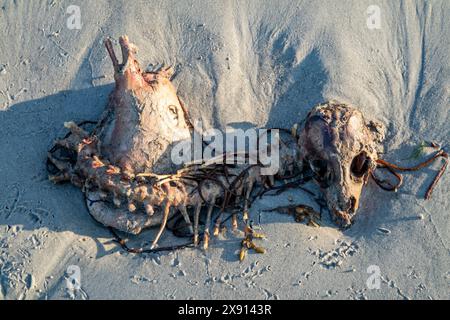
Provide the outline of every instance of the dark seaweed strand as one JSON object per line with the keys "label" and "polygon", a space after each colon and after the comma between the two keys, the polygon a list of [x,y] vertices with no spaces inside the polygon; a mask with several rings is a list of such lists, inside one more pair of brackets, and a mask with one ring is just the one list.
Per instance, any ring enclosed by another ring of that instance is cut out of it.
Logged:
{"label": "dark seaweed strand", "polygon": [[390,167],[382,165],[383,166],[378,166],[377,169],[385,169],[398,180],[396,184],[392,184],[392,183],[386,180],[379,179],[374,173],[373,170],[370,174],[375,183],[382,189],[386,191],[392,192],[396,192],[401,185],[403,181],[403,179],[402,175],[396,172]]}
{"label": "dark seaweed strand", "polygon": [[108,229],[115,239],[113,240],[116,242],[121,246],[123,250],[127,251],[129,253],[139,254],[146,253],[154,253],[168,251],[176,251],[195,247],[193,241],[184,244],[172,246],[162,247],[151,249],[147,249],[142,247],[140,248],[129,248],[125,240],[120,237],[116,231],[112,227],[108,227]]}
{"label": "dark seaweed strand", "polygon": [[[396,191],[402,182],[402,175],[395,171],[404,172],[408,172],[417,171],[426,167],[432,164],[436,159],[444,157],[445,161],[429,186],[424,196],[425,200],[430,199],[433,191],[438,182],[444,173],[447,167],[449,160],[449,156],[442,148],[433,155],[427,159],[420,163],[414,166],[410,167],[401,167],[397,165],[393,164],[381,159],[377,160],[377,168],[385,168],[393,175],[398,179],[398,183],[394,185],[386,181],[381,180],[376,177],[372,171],[371,176],[378,186],[387,191]],[[383,184],[384,182],[387,186]]]}

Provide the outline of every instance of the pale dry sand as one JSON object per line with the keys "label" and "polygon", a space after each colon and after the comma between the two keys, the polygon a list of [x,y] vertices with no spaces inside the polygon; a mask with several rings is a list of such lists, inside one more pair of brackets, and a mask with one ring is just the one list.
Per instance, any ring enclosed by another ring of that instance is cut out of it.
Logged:
{"label": "pale dry sand", "polygon": [[[312,105],[332,98],[357,105],[368,117],[381,120],[388,128],[385,157],[390,160],[405,159],[422,140],[432,140],[446,145],[449,139],[450,49],[450,3],[446,1],[163,1],[22,1],[2,0],[0,9],[0,299],[68,299],[71,295],[66,288],[65,273],[70,264],[80,266],[82,291],[75,298],[154,299],[210,298],[291,299],[381,299],[445,299],[450,297],[449,220],[449,174],[445,174],[431,201],[422,201],[422,196],[435,171],[429,169],[405,176],[405,186],[396,194],[383,192],[371,183],[365,190],[357,224],[343,233],[326,219],[324,227],[317,229],[294,223],[291,217],[260,211],[287,202],[290,194],[296,203],[308,203],[308,198],[299,191],[292,191],[276,198],[268,197],[258,201],[252,209],[252,218],[269,238],[261,244],[268,249],[265,255],[251,254],[242,264],[237,261],[239,238],[231,235],[213,241],[209,251],[189,250],[168,254],[138,256],[124,253],[110,241],[110,234],[88,216],[81,192],[72,186],[55,186],[46,179],[45,156],[54,139],[64,133],[63,122],[72,120],[98,119],[112,88],[112,67],[102,44],[105,37],[126,34],[140,47],[139,60],[144,64],[164,62],[177,66],[178,74],[175,83],[193,116],[204,120],[208,125],[223,129],[230,124],[237,126],[289,126],[301,120]],[[68,30],[66,9],[70,4],[81,7],[82,30]],[[381,30],[368,30],[366,8],[373,3],[381,8]],[[370,290],[366,285],[369,265],[379,265],[382,278],[380,290]],[[135,243],[149,242],[151,232],[134,239]],[[172,241],[167,232],[162,241]]]}

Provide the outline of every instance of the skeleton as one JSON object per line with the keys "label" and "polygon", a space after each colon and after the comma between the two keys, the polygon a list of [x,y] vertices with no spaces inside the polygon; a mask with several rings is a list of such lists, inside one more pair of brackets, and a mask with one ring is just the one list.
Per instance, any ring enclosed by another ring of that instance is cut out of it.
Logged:
{"label": "skeleton", "polygon": [[[256,186],[268,189],[274,186],[274,178],[302,177],[305,182],[309,171],[321,188],[333,217],[339,225],[346,227],[350,225],[357,209],[362,188],[371,176],[386,189],[392,188],[396,189],[401,182],[401,177],[393,171],[403,169],[378,159],[379,148],[384,136],[381,126],[373,122],[366,122],[361,113],[350,106],[333,102],[315,107],[308,115],[303,127],[293,129],[291,134],[283,134],[280,143],[280,168],[276,176],[261,175],[263,164],[249,165],[244,161],[233,165],[212,163],[174,166],[170,158],[170,153],[176,143],[192,140],[194,130],[187,111],[170,80],[173,75],[173,69],[163,67],[147,72],[142,71],[135,57],[136,48],[125,35],[119,41],[122,51],[122,61],[120,65],[114,51],[112,41],[108,39],[105,44],[114,68],[115,87],[105,112],[93,130],[89,132],[72,122],[65,123],[70,132],[64,139],[58,140],[48,154],[50,180],[56,183],[69,182],[81,188],[86,196],[89,212],[99,222],[109,227],[132,234],[138,234],[146,228],[157,226],[159,230],[150,249],[156,249],[158,242],[170,219],[181,214],[196,246],[200,241],[200,215],[206,212],[206,220],[203,232],[203,247],[208,248],[213,210],[217,207],[220,212],[215,222],[213,234],[218,235],[225,212],[231,212],[233,230],[238,228],[238,212],[242,213],[247,236],[242,245],[263,252],[261,248],[255,246],[251,239],[260,237],[248,225],[248,209],[252,202],[251,195]],[[399,180],[397,186],[387,185],[375,178],[374,171],[380,165],[388,168]],[[443,150],[429,162],[440,156],[447,157]],[[254,156],[246,153],[243,158]],[[444,166],[434,183],[443,172]]]}

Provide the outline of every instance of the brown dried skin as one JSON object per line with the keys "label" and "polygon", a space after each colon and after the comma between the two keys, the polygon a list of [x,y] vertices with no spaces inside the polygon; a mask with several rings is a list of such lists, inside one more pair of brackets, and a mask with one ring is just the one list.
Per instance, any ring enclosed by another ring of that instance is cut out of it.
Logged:
{"label": "brown dried skin", "polygon": [[170,80],[173,73],[172,68],[143,73],[134,55],[136,47],[128,42],[128,37],[121,37],[119,41],[122,49],[123,63],[118,65],[111,42],[107,40],[107,47],[114,65],[116,87],[111,96],[108,108],[108,113],[99,136],[101,140],[101,154],[128,174],[132,175],[137,172],[169,173],[175,170],[170,159],[170,154],[173,144],[179,141],[191,138],[190,128],[183,108],[177,95],[176,90]]}
{"label": "brown dried skin", "polygon": [[308,115],[299,138],[300,157],[303,164],[310,167],[315,174],[315,180],[319,184],[334,218],[339,225],[346,227],[350,225],[358,207],[362,188],[367,182],[371,171],[375,169],[378,156],[378,143],[382,141],[383,137],[382,127],[374,123],[367,124],[361,112],[350,106],[332,101],[314,108]]}

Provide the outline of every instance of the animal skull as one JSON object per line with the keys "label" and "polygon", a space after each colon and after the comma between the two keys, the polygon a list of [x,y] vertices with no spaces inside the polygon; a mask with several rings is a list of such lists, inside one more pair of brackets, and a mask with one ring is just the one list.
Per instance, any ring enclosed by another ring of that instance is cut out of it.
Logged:
{"label": "animal skull", "polygon": [[375,169],[378,156],[379,145],[384,138],[383,127],[373,122],[366,123],[362,113],[350,106],[331,101],[313,108],[308,115],[299,137],[300,159],[302,165],[310,168],[314,174],[314,178],[320,187],[325,197],[328,206],[336,223],[344,227],[350,226],[359,205],[359,201],[363,186],[367,183],[371,171]]}

